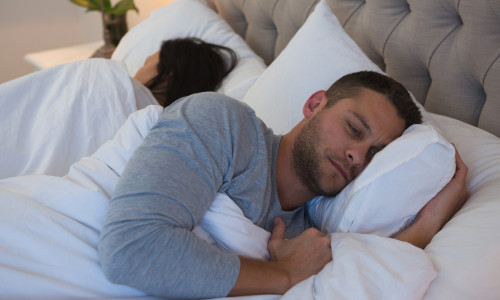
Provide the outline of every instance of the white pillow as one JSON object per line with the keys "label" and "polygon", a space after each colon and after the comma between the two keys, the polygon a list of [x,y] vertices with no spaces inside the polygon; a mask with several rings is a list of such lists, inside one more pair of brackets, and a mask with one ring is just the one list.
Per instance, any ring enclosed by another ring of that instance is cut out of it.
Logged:
{"label": "white pillow", "polygon": [[148,18],[134,27],[123,37],[112,56],[112,59],[124,62],[131,76],[135,75],[138,69],[142,67],[147,57],[160,49],[162,41],[180,37],[196,37],[208,42],[225,46],[234,50],[239,58],[239,62],[235,69],[226,77],[218,91],[236,99],[241,99],[249,88],[266,67],[262,59],[255,54],[246,44],[240,36],[235,33],[225,21],[205,4],[195,0],[177,0],[172,3],[154,10]]}
{"label": "white pillow", "polygon": [[324,0],[318,3],[314,10],[286,47],[250,89],[242,100],[248,104],[256,111],[257,116],[263,120],[277,134],[285,134],[303,118],[302,107],[311,94],[318,90],[327,90],[331,84],[344,75],[363,70],[382,71],[371,61],[345,32],[341,25]]}
{"label": "white pillow", "polygon": [[392,142],[384,149],[377,154],[363,172],[340,193],[335,198],[319,197],[309,203],[308,210],[315,225],[325,233],[342,232],[370,233],[382,236],[391,236],[406,227],[420,209],[441,190],[452,177],[455,171],[455,151],[453,146],[449,143],[435,130],[431,127],[426,125],[413,125],[399,138]]}

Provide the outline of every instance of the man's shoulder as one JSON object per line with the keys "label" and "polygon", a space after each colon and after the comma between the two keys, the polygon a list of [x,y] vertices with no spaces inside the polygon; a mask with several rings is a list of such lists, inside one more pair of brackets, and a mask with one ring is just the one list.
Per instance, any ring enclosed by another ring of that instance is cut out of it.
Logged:
{"label": "man's shoulder", "polygon": [[162,115],[162,119],[180,117],[186,120],[195,120],[211,122],[220,122],[251,121],[256,119],[255,112],[246,104],[240,101],[219,93],[213,92],[204,92],[195,94],[179,99],[165,109]]}
{"label": "man's shoulder", "polygon": [[201,92],[203,93],[198,93],[182,98],[175,102],[175,105],[179,105],[184,106],[189,105],[193,105],[200,108],[207,109],[212,109],[216,108],[221,109],[240,109],[251,110],[248,105],[240,101],[220,93],[214,92]]}

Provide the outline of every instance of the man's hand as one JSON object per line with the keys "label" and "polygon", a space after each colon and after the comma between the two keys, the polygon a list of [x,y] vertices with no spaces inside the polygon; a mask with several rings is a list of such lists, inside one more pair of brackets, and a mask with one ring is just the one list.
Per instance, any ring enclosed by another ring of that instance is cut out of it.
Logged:
{"label": "man's hand", "polygon": [[330,244],[330,239],[318,230],[314,228],[310,228],[297,237],[289,240],[285,240],[285,224],[278,216],[275,220],[275,226],[272,232],[268,247],[272,261],[277,262],[288,274],[292,285],[296,284],[312,275],[317,274],[328,262],[332,260],[332,256]]}
{"label": "man's hand", "polygon": [[455,156],[456,160],[456,170],[454,176],[446,186],[432,199],[423,207],[417,215],[414,222],[406,229],[394,238],[408,242],[423,249],[428,245],[433,237],[452,217],[463,205],[470,196],[466,189],[465,184],[468,169],[456,150]]}
{"label": "man's hand", "polygon": [[307,278],[318,273],[332,258],[330,243],[330,239],[318,230],[313,228],[307,230],[300,235],[290,240],[285,240],[285,224],[281,218],[275,218],[275,225],[268,246],[271,258],[271,261],[258,261],[240,257],[241,266],[240,269],[240,274],[229,296],[259,294],[283,294],[294,285]]}

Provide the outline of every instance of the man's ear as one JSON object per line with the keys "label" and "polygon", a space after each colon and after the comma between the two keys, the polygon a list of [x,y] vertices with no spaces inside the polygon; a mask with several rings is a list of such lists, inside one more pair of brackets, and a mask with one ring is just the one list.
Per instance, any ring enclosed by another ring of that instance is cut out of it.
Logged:
{"label": "man's ear", "polygon": [[326,91],[322,90],[319,90],[311,95],[306,102],[303,107],[303,113],[305,118],[309,118],[314,115],[317,111],[321,110],[323,107],[327,102]]}

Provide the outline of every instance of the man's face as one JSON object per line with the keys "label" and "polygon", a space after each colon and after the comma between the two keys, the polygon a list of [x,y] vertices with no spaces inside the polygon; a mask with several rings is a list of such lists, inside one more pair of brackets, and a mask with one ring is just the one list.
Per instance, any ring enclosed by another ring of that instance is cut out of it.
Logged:
{"label": "man's face", "polygon": [[342,99],[333,106],[321,109],[307,120],[295,140],[292,155],[292,165],[303,184],[307,186],[314,194],[328,196],[335,196],[363,170],[371,160],[374,155],[392,141],[401,135],[404,130],[405,124],[404,120],[397,115],[397,110],[385,96],[374,91],[363,88],[357,97]]}

